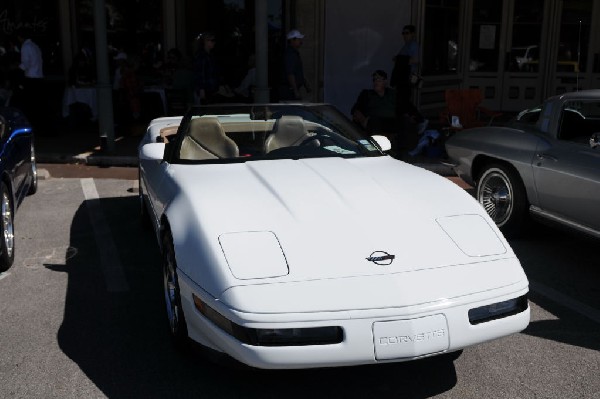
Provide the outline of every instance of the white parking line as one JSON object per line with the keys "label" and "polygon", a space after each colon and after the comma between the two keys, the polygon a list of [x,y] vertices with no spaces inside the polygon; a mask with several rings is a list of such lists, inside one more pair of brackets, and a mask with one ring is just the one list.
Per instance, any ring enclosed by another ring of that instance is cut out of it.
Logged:
{"label": "white parking line", "polygon": [[7,272],[3,272],[1,273],[0,274],[0,280],[1,280],[9,276],[11,274]]}
{"label": "white parking line", "polygon": [[530,280],[530,289],[534,292],[577,313],[586,317],[599,324],[600,324],[600,311],[572,298],[569,297],[552,288]]}
{"label": "white parking line", "polygon": [[100,204],[99,197],[93,178],[85,178],[81,180],[81,184],[86,201],[86,205],[93,228],[97,246],[100,254],[101,267],[105,280],[108,292],[124,292],[129,290],[129,288],[118,253],[107,222]]}

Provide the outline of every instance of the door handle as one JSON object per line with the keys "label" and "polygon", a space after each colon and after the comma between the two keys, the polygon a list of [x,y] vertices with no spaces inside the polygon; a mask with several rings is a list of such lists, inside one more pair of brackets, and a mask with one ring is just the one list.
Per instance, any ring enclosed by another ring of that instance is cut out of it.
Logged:
{"label": "door handle", "polygon": [[558,161],[558,158],[552,155],[544,153],[540,153],[536,154],[536,156],[539,161],[543,160],[547,160]]}

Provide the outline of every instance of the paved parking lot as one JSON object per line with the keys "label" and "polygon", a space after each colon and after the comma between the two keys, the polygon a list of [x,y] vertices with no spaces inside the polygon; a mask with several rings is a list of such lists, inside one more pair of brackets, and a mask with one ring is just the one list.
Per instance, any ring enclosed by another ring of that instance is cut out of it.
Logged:
{"label": "paved parking lot", "polygon": [[0,275],[0,338],[0,398],[70,398],[93,397],[121,398],[270,397],[330,397],[549,398],[595,398],[600,390],[600,289],[600,269],[596,260],[596,242],[543,227],[534,228],[529,237],[510,241],[531,280],[531,325],[522,333],[467,349],[454,364],[441,363],[431,359],[408,363],[334,369],[288,371],[265,371],[222,367],[209,362],[197,353],[179,353],[171,345],[164,315],[159,254],[154,236],[140,227],[136,187],[138,170],[129,167],[121,179],[97,177],[53,177],[40,181],[38,193],[25,199],[16,216],[16,262],[9,271]]}

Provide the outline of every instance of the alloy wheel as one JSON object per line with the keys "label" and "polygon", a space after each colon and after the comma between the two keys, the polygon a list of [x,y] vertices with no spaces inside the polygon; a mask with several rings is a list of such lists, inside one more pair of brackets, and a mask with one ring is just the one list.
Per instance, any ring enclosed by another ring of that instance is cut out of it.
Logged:
{"label": "alloy wheel", "polygon": [[510,218],[513,208],[513,196],[512,187],[508,178],[498,170],[492,170],[485,174],[482,178],[479,189],[478,196],[479,201],[493,221],[500,227]]}
{"label": "alloy wheel", "polygon": [[2,228],[3,234],[4,244],[7,254],[5,255],[9,258],[12,258],[14,247],[14,230],[12,210],[11,201],[9,197],[9,194],[5,189],[2,193],[1,203],[0,207]]}

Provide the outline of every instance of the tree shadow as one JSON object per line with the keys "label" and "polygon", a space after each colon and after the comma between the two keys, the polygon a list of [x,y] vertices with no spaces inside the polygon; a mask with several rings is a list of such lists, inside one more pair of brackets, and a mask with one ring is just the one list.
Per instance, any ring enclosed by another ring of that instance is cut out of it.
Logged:
{"label": "tree shadow", "polygon": [[178,352],[171,343],[165,315],[159,252],[154,234],[140,228],[137,196],[100,199],[130,290],[123,292],[108,292],[86,203],[82,203],[72,219],[69,247],[77,249],[76,255],[69,254],[65,265],[45,265],[48,269],[69,274],[63,322],[58,332],[58,342],[62,351],[75,362],[90,380],[109,398],[141,398],[246,397],[250,398],[295,397],[428,397],[450,390],[457,382],[455,368],[451,361],[434,358],[405,363],[325,369],[273,371],[241,367],[231,368],[212,363],[192,349],[187,353]]}

